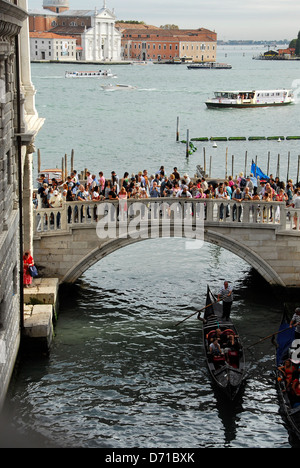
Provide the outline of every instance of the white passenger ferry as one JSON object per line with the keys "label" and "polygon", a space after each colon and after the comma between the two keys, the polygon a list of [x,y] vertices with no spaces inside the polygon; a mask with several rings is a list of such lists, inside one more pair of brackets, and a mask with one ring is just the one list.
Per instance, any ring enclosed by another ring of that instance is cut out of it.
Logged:
{"label": "white passenger ferry", "polygon": [[66,71],[65,73],[65,77],[68,78],[116,78],[116,75],[113,74],[110,69],[109,70],[105,70],[87,71],[70,71],[72,72]]}
{"label": "white passenger ferry", "polygon": [[207,100],[206,104],[208,108],[246,108],[257,107],[278,106],[282,106],[290,104],[294,102],[294,99],[292,90],[280,89],[274,90],[263,90],[241,91],[218,91],[213,94],[215,94],[214,98]]}

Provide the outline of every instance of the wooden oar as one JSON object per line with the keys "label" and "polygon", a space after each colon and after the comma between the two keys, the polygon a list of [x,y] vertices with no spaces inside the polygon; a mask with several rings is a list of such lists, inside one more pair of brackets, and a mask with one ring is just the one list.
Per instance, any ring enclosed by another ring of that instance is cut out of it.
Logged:
{"label": "wooden oar", "polygon": [[[221,301],[223,299],[221,299],[217,300],[218,301],[212,303],[193,313],[181,321],[176,324],[175,326],[177,326],[194,315],[201,312],[202,311],[216,303]],[[199,319],[203,321],[203,319],[201,318]]]}
{"label": "wooden oar", "polygon": [[[291,328],[290,326],[278,332],[276,332],[263,338],[257,342],[252,344],[245,349],[248,349],[270,338],[272,338],[281,333],[290,329]],[[292,325],[292,327],[293,327],[297,326],[297,322],[296,324]]]}

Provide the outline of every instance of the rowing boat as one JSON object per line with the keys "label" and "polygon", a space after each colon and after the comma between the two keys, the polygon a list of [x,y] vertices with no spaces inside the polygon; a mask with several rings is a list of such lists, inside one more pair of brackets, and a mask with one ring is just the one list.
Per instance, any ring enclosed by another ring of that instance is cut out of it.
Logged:
{"label": "rowing boat", "polygon": [[[300,402],[296,400],[292,391],[287,388],[287,382],[283,374],[279,369],[279,367],[283,366],[287,359],[291,359],[296,369],[300,361],[299,357],[300,351],[300,340],[295,340],[295,329],[289,326],[290,322],[287,311],[285,309],[281,322],[277,336],[276,343],[277,347],[275,361],[275,366],[276,384],[280,408],[280,413],[290,435],[300,441]],[[297,372],[295,376],[297,378]]]}
{"label": "rowing boat", "polygon": [[[240,392],[245,379],[245,370],[246,368],[244,351],[235,326],[230,319],[228,321],[222,318],[222,305],[217,300],[210,290],[208,285],[207,290],[206,306],[203,323],[203,342],[207,366],[212,380],[216,387],[222,391],[230,400],[234,400]],[[234,346],[222,350],[225,352],[217,356],[212,354],[210,350],[210,344],[217,329],[221,330],[221,343],[225,344],[230,334],[234,336]]]}

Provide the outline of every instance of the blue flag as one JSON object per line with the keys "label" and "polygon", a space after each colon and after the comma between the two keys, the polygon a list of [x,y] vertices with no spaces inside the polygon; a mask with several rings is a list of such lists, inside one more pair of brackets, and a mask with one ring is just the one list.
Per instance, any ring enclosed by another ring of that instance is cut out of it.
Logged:
{"label": "blue flag", "polygon": [[259,177],[261,181],[263,179],[265,180],[269,180],[269,176],[265,175],[257,165],[252,161],[251,170],[251,171],[255,177]]}

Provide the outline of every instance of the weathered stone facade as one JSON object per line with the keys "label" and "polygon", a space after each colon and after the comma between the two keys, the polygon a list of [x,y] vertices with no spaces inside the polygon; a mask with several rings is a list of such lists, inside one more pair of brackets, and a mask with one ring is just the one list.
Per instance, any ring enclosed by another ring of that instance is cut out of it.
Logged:
{"label": "weathered stone facade", "polygon": [[[23,318],[23,303],[22,254],[24,247],[31,250],[33,245],[32,232],[32,182],[31,173],[33,142],[37,131],[42,123],[37,117],[34,104],[34,90],[30,80],[29,45],[27,19],[27,0],[20,0],[17,7],[13,1],[0,0],[0,408],[3,402],[10,380],[19,348]],[[23,223],[25,219],[24,228],[20,229]]]}

